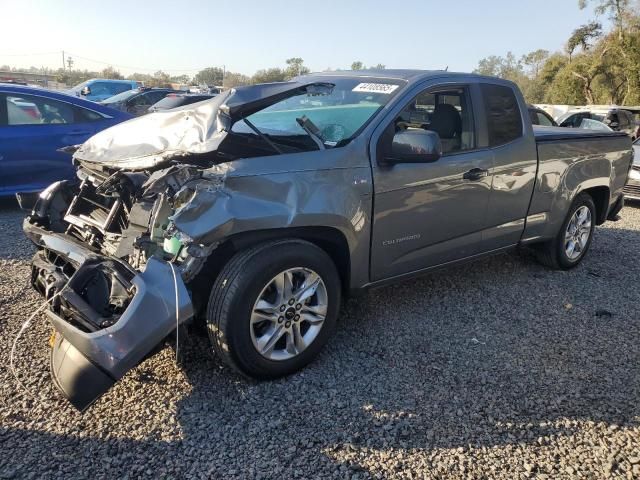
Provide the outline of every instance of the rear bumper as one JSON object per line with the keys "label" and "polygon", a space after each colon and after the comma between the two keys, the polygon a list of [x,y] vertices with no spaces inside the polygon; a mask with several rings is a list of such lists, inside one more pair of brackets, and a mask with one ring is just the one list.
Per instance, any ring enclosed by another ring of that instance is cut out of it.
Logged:
{"label": "rear bumper", "polygon": [[[147,263],[144,272],[138,272],[118,259],[100,256],[65,235],[49,232],[30,223],[28,219],[24,223],[25,233],[42,249],[35,255],[32,267],[32,285],[49,300],[58,293],[46,314],[57,332],[51,359],[53,380],[77,409],[83,410],[104,393],[129,370],[138,364],[181,323],[189,319],[194,314],[189,294],[178,272],[169,263],[152,258]],[[105,305],[112,307],[112,298],[103,298],[113,294],[115,284],[118,288],[115,297],[122,308],[113,310],[105,316]],[[107,289],[94,287],[106,283]]]}
{"label": "rear bumper", "polygon": [[640,180],[635,180],[630,179],[623,189],[623,192],[626,198],[632,200],[640,200]]}

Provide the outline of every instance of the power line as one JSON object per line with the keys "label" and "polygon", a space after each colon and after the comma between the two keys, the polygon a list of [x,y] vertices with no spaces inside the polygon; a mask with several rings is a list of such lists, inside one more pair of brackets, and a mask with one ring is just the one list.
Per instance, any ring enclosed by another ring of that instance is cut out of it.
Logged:
{"label": "power line", "polygon": [[8,56],[10,57],[31,56],[37,56],[52,55],[56,55],[60,53],[60,51],[56,51],[54,52],[48,52],[28,53],[24,53],[20,54],[14,53],[0,53],[0,57],[4,57]]}
{"label": "power line", "polygon": [[[226,70],[225,66],[213,65],[209,65],[205,67],[187,68],[154,68],[135,66],[125,65],[91,58],[76,54],[65,49],[62,53],[63,63],[65,62],[65,56],[68,58],[78,59],[97,64],[115,67],[135,71],[152,72],[161,71],[168,72],[187,73],[198,72],[210,67],[218,68],[222,70]],[[21,54],[13,53],[9,54],[1,53],[0,57],[7,56],[13,57],[30,56],[59,55],[62,51],[56,51],[52,52],[36,52]],[[65,69],[66,65],[62,67]]]}
{"label": "power line", "polygon": [[71,56],[77,59],[80,59],[91,62],[115,67],[124,68],[132,70],[137,70],[156,71],[160,70],[168,72],[197,72],[208,67],[190,68],[181,68],[183,69],[176,68],[166,69],[168,68],[157,69],[159,68],[136,67],[108,62],[100,60],[88,58],[74,53],[72,52],[66,51],[66,54]]}

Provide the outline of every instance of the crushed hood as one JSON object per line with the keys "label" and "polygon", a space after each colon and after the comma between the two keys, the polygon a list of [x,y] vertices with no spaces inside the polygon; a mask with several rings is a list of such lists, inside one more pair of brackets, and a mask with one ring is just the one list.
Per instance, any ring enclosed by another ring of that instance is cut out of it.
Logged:
{"label": "crushed hood", "polygon": [[331,89],[334,85],[321,82],[306,83],[298,81],[254,85],[230,90],[211,99],[171,110],[155,112],[118,124],[95,135],[85,142],[74,154],[74,160],[128,170],[144,170],[162,165],[177,157],[193,154],[209,153],[217,150],[235,122],[286,98],[305,93],[315,93],[320,94]]}

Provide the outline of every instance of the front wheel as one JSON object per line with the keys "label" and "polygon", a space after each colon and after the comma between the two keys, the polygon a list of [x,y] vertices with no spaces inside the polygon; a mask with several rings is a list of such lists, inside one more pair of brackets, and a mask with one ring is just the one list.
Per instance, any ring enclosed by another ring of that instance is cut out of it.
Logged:
{"label": "front wheel", "polygon": [[569,269],[577,266],[587,253],[591,243],[595,227],[596,211],[592,197],[586,193],[578,195],[572,204],[568,214],[556,237],[552,240],[538,247],[537,256],[539,261],[545,265],[558,269]]}
{"label": "front wheel", "polygon": [[223,269],[215,282],[210,296],[207,315],[208,332],[215,351],[223,361],[245,375],[260,379],[275,378],[295,372],[310,362],[327,342],[335,326],[340,299],[340,279],[331,258],[322,250],[311,243],[299,240],[282,240],[252,247],[235,255]]}

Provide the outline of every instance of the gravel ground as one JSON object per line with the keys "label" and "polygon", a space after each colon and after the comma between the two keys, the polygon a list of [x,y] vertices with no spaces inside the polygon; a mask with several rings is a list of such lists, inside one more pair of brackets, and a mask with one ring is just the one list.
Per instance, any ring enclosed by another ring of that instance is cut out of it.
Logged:
{"label": "gravel ground", "polygon": [[338,332],[318,359],[301,373],[277,382],[253,383],[238,378],[209,353],[206,338],[189,337],[182,366],[176,366],[169,346],[139,366],[83,415],[72,409],[51,385],[48,370],[48,328],[43,318],[27,332],[18,349],[17,364],[20,377],[36,398],[21,391],[7,368],[11,343],[22,322],[40,302],[28,286],[30,248],[20,231],[21,214],[10,203],[0,206],[0,310],[0,431],[0,478],[509,478],[640,478],[640,319],[638,314],[640,266],[640,208],[625,207],[620,221],[598,228],[588,259],[571,272],[549,271],[523,256],[503,255],[374,292],[344,306]]}

